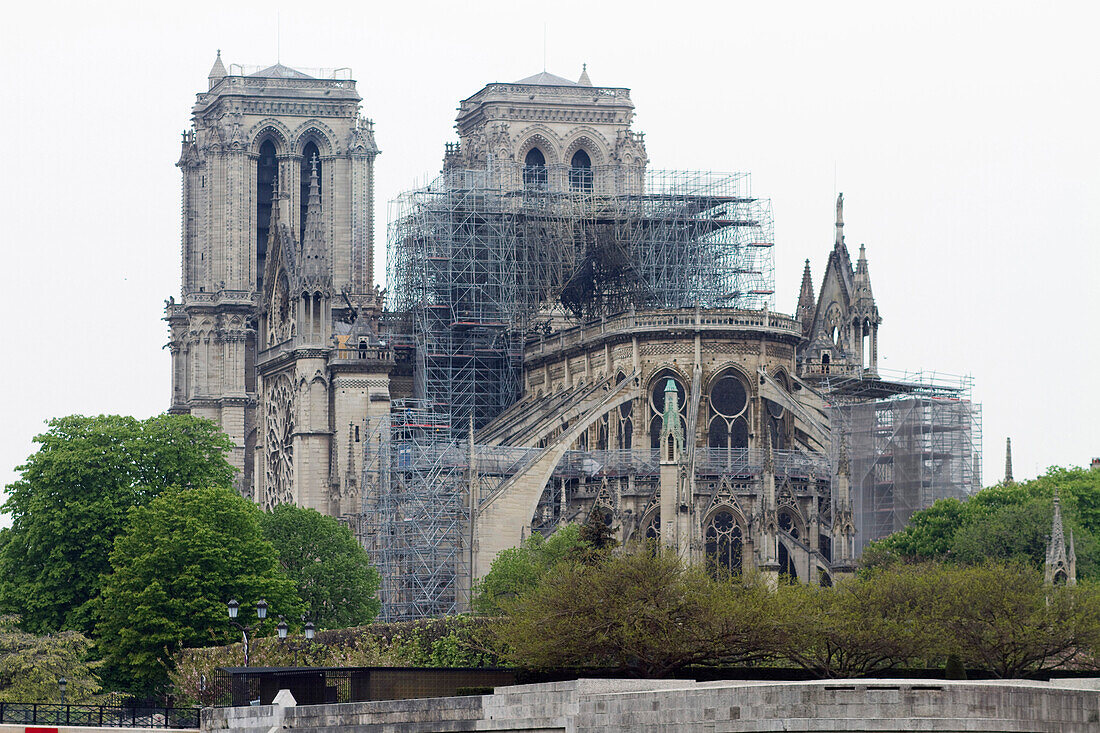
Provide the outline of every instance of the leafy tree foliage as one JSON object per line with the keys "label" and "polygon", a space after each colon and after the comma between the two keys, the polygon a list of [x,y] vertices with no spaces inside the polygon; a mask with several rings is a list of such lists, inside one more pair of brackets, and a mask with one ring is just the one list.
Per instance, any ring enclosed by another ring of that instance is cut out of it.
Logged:
{"label": "leafy tree foliage", "polygon": [[502,604],[508,615],[495,621],[491,631],[503,655],[513,664],[533,668],[598,668],[642,676],[663,676],[689,664],[730,664],[760,662],[799,666],[822,678],[859,676],[906,666],[942,666],[949,660],[1007,678],[1065,665],[1096,666],[1100,661],[1100,588],[1087,582],[1071,587],[1043,585],[1041,570],[1024,564],[987,561],[977,565],[897,563],[837,581],[833,587],[782,585],[773,591],[752,580],[714,579],[701,568],[686,566],[673,555],[648,548],[629,548],[594,565],[577,564],[557,566],[534,588]]}
{"label": "leafy tree foliage", "polygon": [[238,636],[227,621],[226,602],[235,597],[242,605],[242,617],[262,598],[271,605],[264,632],[270,634],[278,613],[294,618],[303,611],[293,582],[280,571],[275,548],[262,536],[260,508],[230,489],[213,488],[167,491],[144,506],[133,508],[110,556],[113,573],[106,579],[98,607],[100,621],[96,629],[105,658],[108,680],[138,694],[158,693],[166,685],[172,656],[180,647],[225,643]]}
{"label": "leafy tree foliage", "polygon": [[94,701],[100,687],[92,665],[85,660],[92,642],[78,632],[66,631],[50,635],[38,636],[19,630],[17,615],[0,616],[0,702],[60,702],[59,678],[65,678],[67,683],[66,701],[77,703]]}
{"label": "leafy tree foliage", "polygon": [[1027,565],[986,562],[979,565],[957,568],[940,568],[935,574],[936,591],[929,609],[931,617],[942,638],[941,650],[958,656],[965,666],[986,669],[1001,677],[1017,677],[1026,672],[1056,669],[1073,660],[1084,662],[1087,653],[1095,663],[1095,655],[1100,646],[1100,589],[1090,584],[1076,587],[1044,586],[1041,571]]}
{"label": "leafy tree foliage", "polygon": [[48,431],[34,438],[40,448],[19,468],[20,478],[8,487],[8,498],[2,509],[12,517],[12,527],[0,531],[0,610],[20,613],[24,628],[40,633],[70,628],[89,634],[95,625],[88,603],[100,593],[101,577],[110,571],[109,555],[114,539],[124,525],[129,507],[143,505],[169,487],[231,486],[235,470],[224,458],[232,443],[209,421],[185,415],[162,415],[142,421],[124,416],[72,416],[50,420]]}
{"label": "leafy tree foliage", "polygon": [[[333,517],[323,515],[314,510],[283,503],[262,517],[263,535],[277,550],[280,567],[294,581],[309,616],[318,628],[344,628],[368,623],[376,617],[381,607],[377,595],[380,581],[378,573],[371,565],[367,554],[348,528]],[[293,624],[297,619],[287,619]]]}
{"label": "leafy tree foliage", "polygon": [[590,548],[581,538],[581,526],[574,524],[566,524],[553,533],[548,539],[537,532],[518,547],[504,550],[495,558],[488,573],[476,584],[473,609],[482,614],[496,615],[502,612],[501,604],[535,588],[548,573],[560,565],[571,563]]}
{"label": "leafy tree foliage", "polygon": [[914,514],[906,529],[868,546],[861,557],[863,567],[877,567],[900,561],[910,562],[945,561],[973,564],[988,559],[1019,561],[1041,566],[1045,559],[1046,545],[1051,526],[1053,493],[1056,488],[1060,491],[1063,519],[1067,535],[1072,532],[1075,540],[1078,578],[1100,578],[1100,550],[1096,539],[1100,534],[1100,472],[1083,469],[1051,468],[1045,475],[1028,482],[995,485],[979,492],[965,502],[954,499],[940,500],[927,509]]}
{"label": "leafy tree foliage", "polygon": [[716,581],[701,568],[688,568],[673,554],[643,545],[628,552],[608,556],[596,565],[557,566],[535,589],[502,604],[508,616],[494,628],[494,635],[512,663],[535,668],[603,668],[640,676],[661,676],[693,663],[742,662],[764,656],[767,638],[773,633],[772,616],[767,610],[768,594],[761,586],[734,584],[726,580]]}
{"label": "leafy tree foliage", "polygon": [[772,609],[779,617],[777,623],[780,629],[771,650],[777,656],[824,677],[847,677],[874,673],[935,655],[939,639],[921,611],[935,594],[933,583],[924,568],[900,566],[887,571],[869,573],[858,579],[845,579],[828,588],[797,584],[781,586]]}

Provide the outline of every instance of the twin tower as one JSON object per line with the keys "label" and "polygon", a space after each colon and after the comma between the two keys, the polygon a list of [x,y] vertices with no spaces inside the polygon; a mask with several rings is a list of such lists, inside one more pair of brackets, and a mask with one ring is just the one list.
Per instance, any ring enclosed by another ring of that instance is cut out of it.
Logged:
{"label": "twin tower", "polygon": [[[371,121],[360,115],[361,100],[349,69],[295,69],[279,64],[263,68],[224,64],[219,53],[208,76],[208,90],[198,94],[178,164],[182,174],[182,295],[167,302],[172,368],[171,412],[195,414],[216,421],[234,442],[231,461],[239,470],[239,490],[266,507],[289,501],[336,516],[349,516],[358,510],[365,434],[390,410],[390,401],[413,395],[413,370],[387,336],[380,293],[374,282],[374,164],[379,152]],[[510,161],[550,180],[562,169],[575,185],[599,187],[599,169],[613,164],[644,172],[646,160],[643,138],[629,131],[634,109],[626,89],[593,87],[585,72],[577,83],[545,73],[511,84],[490,84],[462,103],[458,121],[460,143],[447,146],[446,167],[484,167],[488,161]]]}

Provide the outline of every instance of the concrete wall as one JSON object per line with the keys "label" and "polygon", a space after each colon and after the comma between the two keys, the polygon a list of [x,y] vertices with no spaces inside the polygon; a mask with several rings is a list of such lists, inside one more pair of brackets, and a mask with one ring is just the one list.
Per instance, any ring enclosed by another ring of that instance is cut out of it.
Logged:
{"label": "concrete wall", "polygon": [[119,733],[123,730],[127,733],[199,733],[198,729],[175,729],[134,727],[130,728],[106,727],[56,726],[47,726],[41,725],[31,726],[4,724],[0,726],[0,733],[24,733],[29,729],[41,731],[56,731],[56,733]]}
{"label": "concrete wall", "polygon": [[209,733],[226,729],[244,733],[266,733],[276,727],[301,730],[412,733],[443,731],[674,731],[680,733],[699,731],[952,731],[1026,731],[1038,733],[1094,733],[1100,729],[1100,691],[1078,680],[1073,682],[896,680],[882,680],[796,682],[588,680],[498,688],[494,695],[294,707],[269,706],[204,710],[201,731]]}

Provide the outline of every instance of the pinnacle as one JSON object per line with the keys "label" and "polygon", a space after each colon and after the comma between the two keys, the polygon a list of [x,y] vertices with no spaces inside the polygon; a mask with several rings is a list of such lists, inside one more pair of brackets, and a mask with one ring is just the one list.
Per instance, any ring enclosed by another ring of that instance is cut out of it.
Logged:
{"label": "pinnacle", "polygon": [[587,63],[582,64],[582,73],[577,83],[581,86],[587,86],[591,87],[592,83],[587,73]]}
{"label": "pinnacle", "polygon": [[220,49],[218,49],[216,59],[208,75],[208,79],[211,87],[219,80],[227,76],[227,72],[220,55]]}

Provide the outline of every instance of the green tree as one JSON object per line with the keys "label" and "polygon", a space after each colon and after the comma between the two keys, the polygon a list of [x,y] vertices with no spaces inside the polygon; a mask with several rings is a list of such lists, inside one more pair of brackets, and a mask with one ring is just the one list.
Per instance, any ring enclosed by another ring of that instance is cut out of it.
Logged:
{"label": "green tree", "polygon": [[479,613],[496,615],[502,612],[501,603],[521,595],[535,588],[550,571],[562,564],[573,562],[588,546],[581,538],[581,526],[571,523],[558,528],[548,539],[536,532],[518,547],[503,550],[494,560],[489,571],[475,586],[473,608]]}
{"label": "green tree", "polygon": [[778,656],[825,678],[859,676],[898,667],[914,661],[938,656],[938,636],[921,609],[927,607],[937,591],[930,567],[895,565],[889,568],[866,573],[855,579],[845,579],[828,588],[796,584],[780,586],[771,608],[780,618],[772,649]]}
{"label": "green tree", "polygon": [[232,444],[212,422],[186,415],[162,415],[142,421],[123,416],[72,416],[50,420],[48,431],[34,438],[40,448],[19,468],[20,478],[8,487],[8,499],[1,510],[11,516],[11,527],[0,531],[0,610],[21,614],[24,629],[40,633],[73,628],[89,635],[95,625],[88,604],[99,593],[102,577],[110,571],[109,555],[114,539],[124,525],[129,507],[141,505],[169,487],[230,486],[235,472],[224,456]]}
{"label": "green tree", "polygon": [[381,607],[377,595],[380,581],[378,573],[371,565],[367,553],[356,540],[347,526],[312,509],[283,504],[262,517],[263,535],[277,550],[281,568],[294,582],[311,620],[320,628],[344,628],[370,623],[377,615]]}
{"label": "green tree", "polygon": [[68,631],[42,636],[33,635],[18,629],[18,616],[0,616],[0,702],[38,702],[51,703],[60,701],[59,679],[65,678],[67,683],[66,701],[76,703],[95,701],[99,685],[92,665],[86,659],[92,642],[77,631]]}
{"label": "green tree", "polygon": [[1056,488],[1060,493],[1064,525],[1067,533],[1073,532],[1076,543],[1078,578],[1094,578],[1100,575],[1100,550],[1096,538],[1100,532],[1100,472],[1081,469],[1050,468],[1045,475],[1026,482],[995,485],[982,490],[964,502],[954,499],[937,500],[929,509],[914,513],[905,529],[867,546],[861,558],[863,568],[886,566],[898,561],[912,562],[944,561],[972,564],[988,559],[1019,560],[1038,566],[1045,560],[1046,544],[1051,527],[1053,494]]}
{"label": "green tree", "polygon": [[168,491],[144,506],[131,509],[126,526],[117,539],[110,557],[113,573],[106,579],[97,608],[100,620],[96,629],[105,661],[105,679],[134,693],[153,694],[165,689],[173,654],[181,648],[225,643],[239,637],[227,621],[226,602],[233,597],[241,603],[243,616],[260,598],[269,602],[270,612],[262,633],[270,633],[279,613],[294,619],[303,609],[292,581],[280,571],[276,549],[262,536],[260,508],[231,489],[213,488]]}
{"label": "green tree", "polygon": [[1100,594],[1096,586],[1087,583],[1073,587],[1044,585],[1041,571],[1023,564],[987,561],[979,565],[941,568],[933,602],[922,615],[942,634],[943,647],[947,652],[956,655],[965,666],[986,669],[1001,677],[1018,677],[1025,673],[1061,668],[1070,661],[1090,656],[1094,659],[1100,643]]}
{"label": "green tree", "polygon": [[694,663],[742,663],[763,657],[767,641],[775,632],[768,591],[760,586],[713,579],[702,567],[687,567],[673,554],[642,545],[608,556],[597,564],[559,565],[534,589],[502,604],[508,615],[498,621],[492,632],[505,655],[513,664],[533,668],[605,668],[637,676],[659,677]]}

